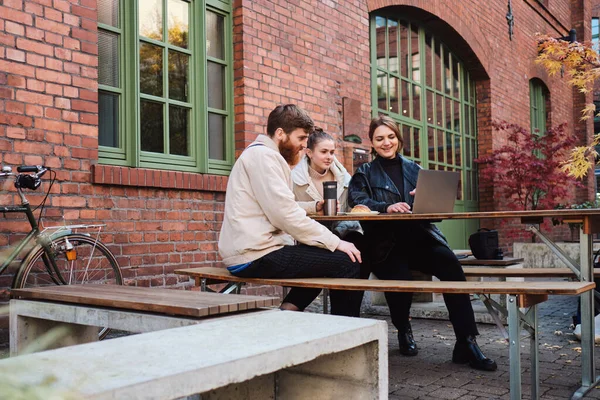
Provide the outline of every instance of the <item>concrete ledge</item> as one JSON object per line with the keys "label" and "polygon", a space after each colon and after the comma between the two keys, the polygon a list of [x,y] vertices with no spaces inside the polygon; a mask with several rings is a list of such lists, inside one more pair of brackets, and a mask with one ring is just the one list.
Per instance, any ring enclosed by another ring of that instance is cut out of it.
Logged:
{"label": "concrete ledge", "polygon": [[52,376],[54,388],[77,391],[83,398],[171,399],[202,393],[210,399],[242,399],[265,398],[305,399],[312,398],[388,399],[388,372],[387,325],[384,321],[275,310],[224,319],[209,321],[202,324],[147,333],[69,347],[0,360],[0,375],[13,375],[22,385],[32,385]]}

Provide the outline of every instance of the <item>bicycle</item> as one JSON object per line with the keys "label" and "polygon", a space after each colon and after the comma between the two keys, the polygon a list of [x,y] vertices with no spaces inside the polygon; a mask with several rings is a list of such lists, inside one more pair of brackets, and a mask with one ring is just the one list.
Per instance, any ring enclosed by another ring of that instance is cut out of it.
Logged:
{"label": "bicycle", "polygon": [[[105,225],[75,225],[53,226],[40,230],[43,211],[52,186],[56,179],[56,173],[49,168],[42,166],[23,166],[17,167],[18,174],[14,174],[11,167],[3,166],[0,174],[0,178],[14,177],[14,184],[21,201],[21,205],[11,206],[0,206],[0,211],[5,217],[7,213],[24,213],[32,229],[10,252],[3,261],[0,256],[0,275],[8,268],[28,246],[33,245],[22,259],[13,279],[12,289],[53,285],[96,284],[123,284],[122,272],[114,255],[99,239],[100,230]],[[48,171],[54,173],[45,196],[39,206],[33,210],[25,195],[23,189],[36,190],[41,184],[41,177]],[[81,233],[76,231],[97,229],[96,238],[89,233]],[[108,332],[108,328],[102,328],[99,333],[99,337],[104,338]],[[40,212],[37,221],[33,213],[39,208]]]}

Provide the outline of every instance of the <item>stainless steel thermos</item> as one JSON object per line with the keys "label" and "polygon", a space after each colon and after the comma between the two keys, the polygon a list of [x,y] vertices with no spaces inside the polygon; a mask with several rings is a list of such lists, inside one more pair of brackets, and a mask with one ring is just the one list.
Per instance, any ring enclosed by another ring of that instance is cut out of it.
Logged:
{"label": "stainless steel thermos", "polygon": [[324,215],[332,215],[332,216],[337,214],[337,181],[324,181],[323,184],[324,211]]}

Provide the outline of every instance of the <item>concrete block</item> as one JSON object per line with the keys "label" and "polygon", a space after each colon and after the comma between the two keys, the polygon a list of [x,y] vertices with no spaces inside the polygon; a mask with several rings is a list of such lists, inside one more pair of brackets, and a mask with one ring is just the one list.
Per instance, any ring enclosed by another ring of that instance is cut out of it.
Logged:
{"label": "concrete block", "polygon": [[[82,398],[107,399],[121,398],[134,399],[175,399],[200,393],[215,399],[243,399],[258,398],[307,399],[319,392],[318,398],[329,399],[339,398],[388,399],[388,371],[387,324],[383,321],[327,315],[272,310],[226,318],[213,319],[201,324],[118,338],[105,341],[74,346],[0,360],[0,374],[4,375],[26,365],[26,372],[15,375],[21,384],[30,385],[50,376],[53,380],[52,387],[77,391]],[[355,391],[354,398],[347,388],[348,384]]]}
{"label": "concrete block", "polygon": [[[513,253],[515,258],[524,258],[523,267],[528,268],[563,268],[567,266],[552,252],[548,246],[543,243],[530,243],[518,242],[513,244]],[[578,263],[580,259],[580,246],[578,242],[556,242],[557,246],[563,250],[570,257]],[[593,248],[595,253],[600,248],[600,243],[594,243]]]}

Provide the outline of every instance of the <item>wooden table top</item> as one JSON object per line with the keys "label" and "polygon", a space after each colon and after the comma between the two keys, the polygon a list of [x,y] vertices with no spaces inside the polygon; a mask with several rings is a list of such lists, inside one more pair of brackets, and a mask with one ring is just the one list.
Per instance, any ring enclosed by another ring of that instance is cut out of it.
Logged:
{"label": "wooden table top", "polygon": [[[498,277],[507,278],[512,277],[535,278],[550,277],[554,278],[565,277],[575,277],[575,275],[571,269],[566,267],[562,268],[520,268],[484,267],[465,267],[463,270],[466,276],[483,277]],[[600,268],[594,268],[594,273],[596,276],[600,276]]]}
{"label": "wooden table top", "polygon": [[574,222],[577,220],[583,221],[584,218],[591,217],[600,218],[600,209],[558,209],[556,210],[539,210],[505,211],[473,212],[446,213],[426,214],[394,213],[384,213],[367,215],[363,214],[356,215],[350,214],[337,215],[333,216],[316,215],[309,215],[314,219],[320,221],[330,221],[353,220],[367,221],[402,220],[435,220],[456,219],[521,218],[543,218],[548,217],[561,218]]}
{"label": "wooden table top", "polygon": [[63,285],[36,288],[20,289],[11,290],[11,298],[53,301],[92,306],[106,307],[192,317],[203,317],[276,305],[280,300],[275,297],[270,297],[226,294],[158,288],[153,288],[111,285]]}
{"label": "wooden table top", "polygon": [[230,274],[225,268],[201,267],[188,269],[174,270],[175,273],[189,276],[195,278],[204,278],[230,282],[242,282],[282,286],[297,287],[323,288],[345,290],[356,290],[402,292],[452,293],[477,294],[524,294],[529,295],[536,294],[549,295],[547,294],[574,295],[591,290],[595,287],[594,283],[557,281],[549,282],[480,282],[469,281],[465,282],[415,281],[377,280],[334,278],[271,279],[263,278],[240,278]]}

